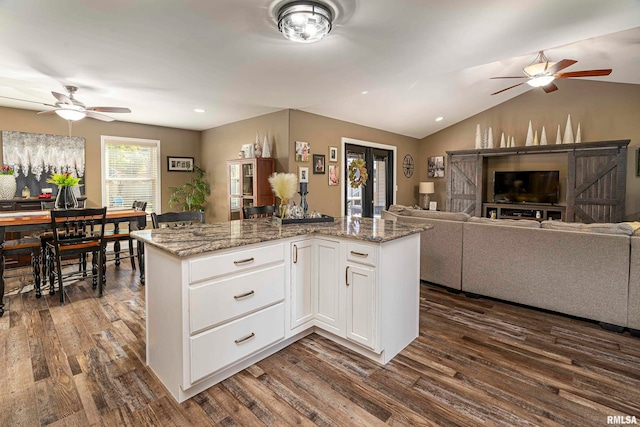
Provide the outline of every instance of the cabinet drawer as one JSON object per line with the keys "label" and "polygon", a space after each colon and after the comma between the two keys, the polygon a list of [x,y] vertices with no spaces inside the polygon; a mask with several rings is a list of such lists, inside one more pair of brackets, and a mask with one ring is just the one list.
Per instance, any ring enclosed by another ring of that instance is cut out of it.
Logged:
{"label": "cabinet drawer", "polygon": [[0,202],[0,211],[11,211],[15,210],[15,204],[12,202]]}
{"label": "cabinet drawer", "polygon": [[354,243],[347,243],[347,261],[354,262],[366,265],[376,266],[376,247],[370,245],[366,245]]}
{"label": "cabinet drawer", "polygon": [[243,359],[283,338],[284,334],[284,303],[280,303],[190,338],[191,364],[191,384],[231,364]]}
{"label": "cabinet drawer", "polygon": [[211,327],[280,301],[284,300],[284,265],[280,264],[255,271],[248,272],[201,285],[197,287],[192,287],[189,291],[190,323],[191,335],[204,329]]}
{"label": "cabinet drawer", "polygon": [[281,262],[284,260],[284,243],[277,244],[254,248],[243,247],[243,250],[219,255],[209,256],[189,261],[190,271],[190,282],[193,283],[200,281],[255,268],[272,263]]}

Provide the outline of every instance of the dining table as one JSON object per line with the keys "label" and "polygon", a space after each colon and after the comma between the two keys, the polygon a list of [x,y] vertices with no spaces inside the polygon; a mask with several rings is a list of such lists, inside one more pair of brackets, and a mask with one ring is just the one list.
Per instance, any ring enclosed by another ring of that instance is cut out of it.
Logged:
{"label": "dining table", "polygon": [[[16,232],[24,234],[26,232],[46,231],[51,229],[51,218],[50,211],[46,210],[39,211],[30,211],[0,212],[0,230],[4,231],[0,235],[5,236],[9,232]],[[113,225],[117,230],[121,223],[129,223],[130,227],[133,222],[137,223],[137,229],[143,229],[146,227],[147,215],[145,211],[136,210],[131,208],[116,208],[107,208],[106,217],[106,222]],[[4,297],[5,287],[4,278],[0,274],[0,318],[4,313]],[[144,285],[145,278],[144,273],[144,250],[139,246],[140,283]],[[0,243],[0,263],[3,258],[4,239]]]}

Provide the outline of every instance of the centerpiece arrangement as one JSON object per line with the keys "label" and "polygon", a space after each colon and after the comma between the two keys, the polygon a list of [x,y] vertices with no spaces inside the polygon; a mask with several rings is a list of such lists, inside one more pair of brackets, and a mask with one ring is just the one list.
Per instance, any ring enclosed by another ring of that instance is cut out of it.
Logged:
{"label": "centerpiece arrangement", "polygon": [[[310,223],[313,222],[333,222],[333,217],[321,214],[315,211],[308,213],[308,205],[306,200],[307,190],[307,182],[300,182],[299,191],[297,191],[298,181],[298,177],[292,173],[275,173],[268,178],[273,192],[280,200],[280,202],[277,214],[274,218],[280,224]],[[298,207],[291,199],[297,192],[301,197],[301,202]]]}
{"label": "centerpiece arrangement", "polygon": [[56,198],[55,205],[56,209],[65,209],[76,208],[78,207],[78,203],[73,187],[80,186],[79,181],[80,183],[81,178],[76,177],[69,173],[53,173],[45,182],[55,184],[58,186],[58,192]]}

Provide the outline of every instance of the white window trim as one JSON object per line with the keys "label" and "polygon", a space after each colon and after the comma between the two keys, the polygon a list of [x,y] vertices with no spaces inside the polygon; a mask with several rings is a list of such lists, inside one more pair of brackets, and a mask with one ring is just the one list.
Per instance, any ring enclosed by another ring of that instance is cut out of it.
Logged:
{"label": "white window trim", "polygon": [[106,192],[106,168],[104,163],[105,161],[105,146],[109,140],[109,142],[116,141],[124,143],[122,144],[134,145],[132,144],[155,146],[157,149],[158,181],[156,197],[158,203],[157,212],[161,212],[162,201],[161,198],[162,189],[161,180],[162,173],[161,158],[161,141],[157,140],[125,137],[101,135],[101,192],[102,206],[108,206],[108,202]]}

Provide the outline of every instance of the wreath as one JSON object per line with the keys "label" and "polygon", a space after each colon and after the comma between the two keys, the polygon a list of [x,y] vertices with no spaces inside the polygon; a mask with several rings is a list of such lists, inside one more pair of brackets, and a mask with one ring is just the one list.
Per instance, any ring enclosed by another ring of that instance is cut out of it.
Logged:
{"label": "wreath", "polygon": [[366,182],[368,178],[368,172],[367,172],[365,160],[361,158],[358,158],[350,163],[349,168],[349,174],[350,186],[353,188],[358,188],[362,185],[366,185]]}

